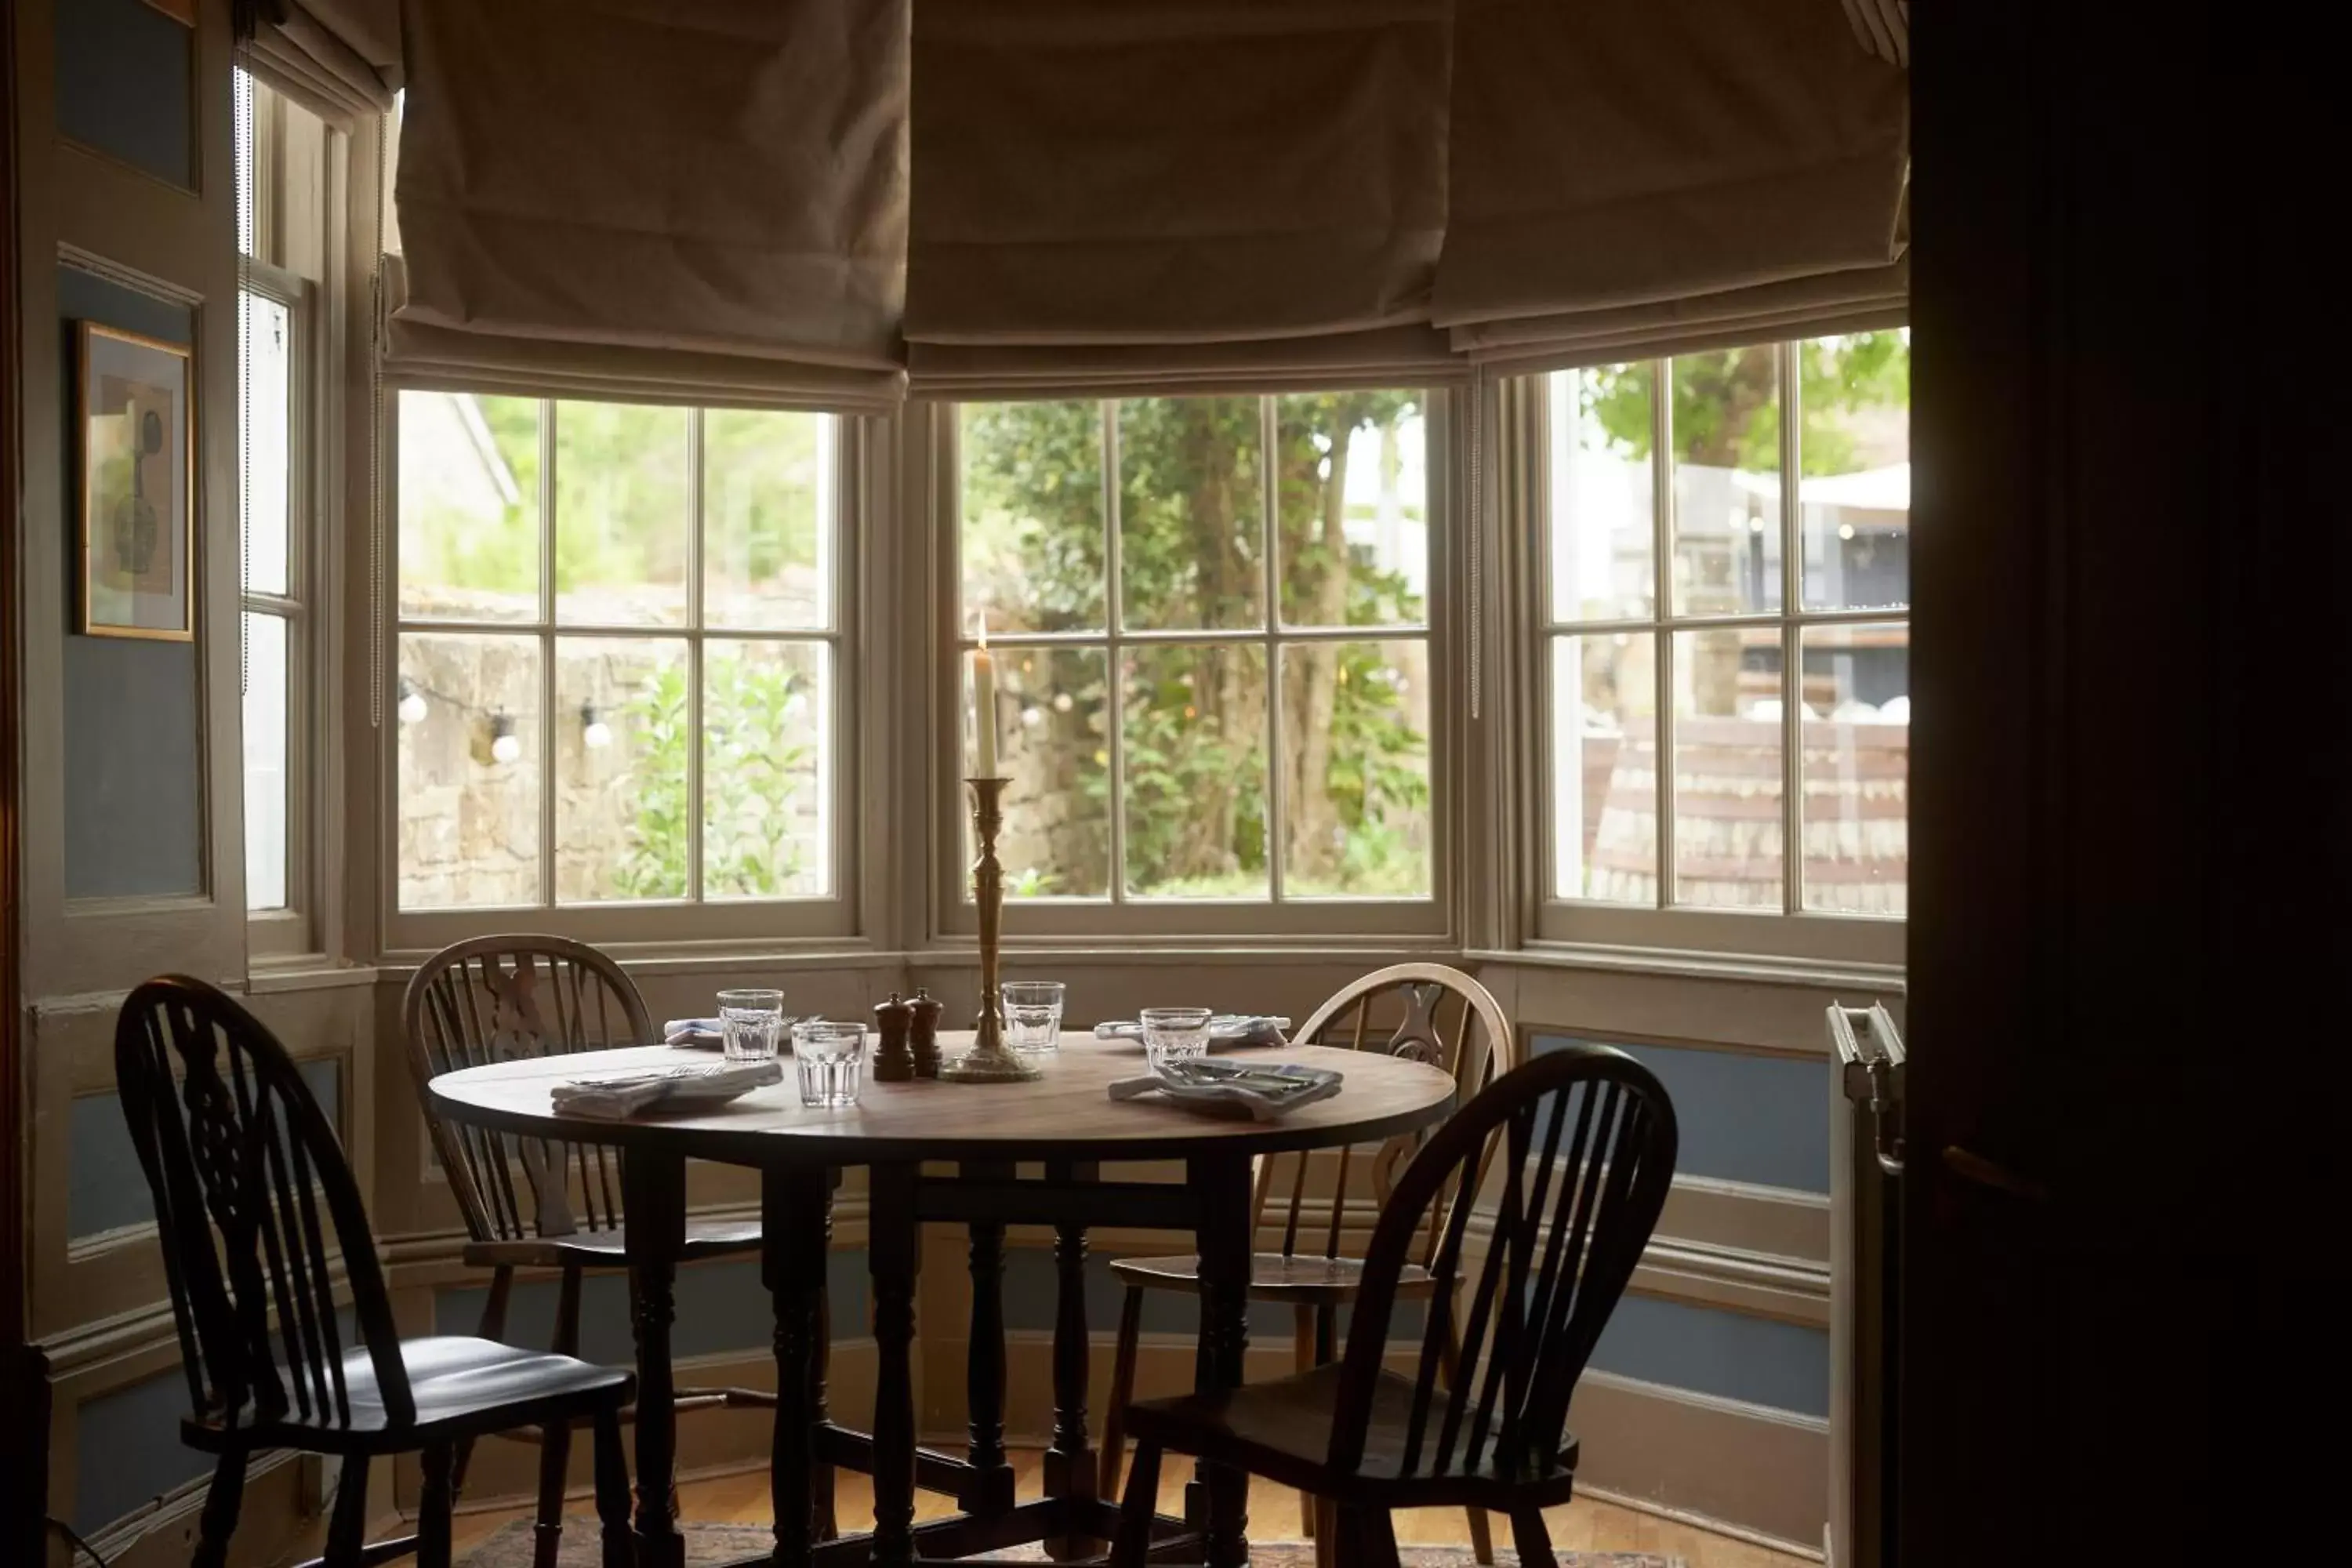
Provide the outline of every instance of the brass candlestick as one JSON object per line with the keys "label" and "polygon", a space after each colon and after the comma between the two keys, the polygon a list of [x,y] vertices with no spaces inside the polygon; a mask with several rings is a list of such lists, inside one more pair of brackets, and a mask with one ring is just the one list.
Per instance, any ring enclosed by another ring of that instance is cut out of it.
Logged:
{"label": "brass candlestick", "polygon": [[965,780],[972,794],[977,857],[971,869],[978,915],[981,963],[981,1005],[973,1050],[942,1066],[940,1077],[953,1081],[979,1083],[1034,1081],[1043,1076],[1042,1070],[1004,1047],[999,981],[1000,932],[1003,899],[1001,867],[996,855],[996,841],[1003,823],[1001,799],[1007,780],[1003,777],[975,777]]}

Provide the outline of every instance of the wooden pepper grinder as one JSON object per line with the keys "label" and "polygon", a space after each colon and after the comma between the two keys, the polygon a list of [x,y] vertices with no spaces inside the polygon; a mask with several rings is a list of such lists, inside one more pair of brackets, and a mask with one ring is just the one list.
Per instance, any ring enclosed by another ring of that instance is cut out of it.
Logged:
{"label": "wooden pepper grinder", "polygon": [[939,1079],[941,1062],[937,1036],[943,1007],[941,1002],[929,996],[927,989],[919,988],[916,996],[908,1005],[912,1016],[910,1045],[913,1074],[918,1079]]}
{"label": "wooden pepper grinder", "polygon": [[909,1034],[914,1008],[894,990],[886,1001],[873,1007],[879,1038],[874,1060],[874,1077],[877,1082],[910,1082],[917,1076],[915,1059],[910,1047]]}

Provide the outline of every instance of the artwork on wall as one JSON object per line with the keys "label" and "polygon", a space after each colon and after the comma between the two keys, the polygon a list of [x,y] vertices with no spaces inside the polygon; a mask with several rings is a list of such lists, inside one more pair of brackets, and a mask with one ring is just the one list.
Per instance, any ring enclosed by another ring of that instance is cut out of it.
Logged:
{"label": "artwork on wall", "polygon": [[84,635],[186,640],[193,639],[193,523],[194,384],[188,348],[84,321],[78,329],[78,423],[81,482],[79,553],[81,574],[79,630]]}

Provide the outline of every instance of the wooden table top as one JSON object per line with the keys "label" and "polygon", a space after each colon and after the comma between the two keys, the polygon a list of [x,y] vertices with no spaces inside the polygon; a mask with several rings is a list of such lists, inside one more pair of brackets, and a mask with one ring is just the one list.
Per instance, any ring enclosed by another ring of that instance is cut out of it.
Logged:
{"label": "wooden table top", "polygon": [[[1449,1076],[1430,1066],[1374,1052],[1298,1046],[1248,1051],[1247,1059],[1324,1067],[1345,1074],[1342,1092],[1270,1122],[1221,1120],[1180,1109],[1155,1096],[1114,1103],[1107,1096],[1108,1083],[1147,1071],[1139,1045],[1068,1037],[1038,1082],[1007,1084],[877,1083],[868,1075],[858,1106],[839,1110],[802,1108],[790,1058],[782,1058],[786,1079],[712,1110],[656,1120],[609,1121],[553,1114],[550,1091],[556,1083],[717,1059],[715,1056],[659,1046],[518,1059],[440,1075],[429,1086],[438,1112],[459,1121],[529,1135],[656,1150],[730,1163],[842,1166],[905,1160],[1131,1160],[1265,1152],[1370,1142],[1434,1122],[1450,1110],[1455,1088]],[[970,1034],[942,1032],[940,1044],[950,1056],[968,1047]]]}

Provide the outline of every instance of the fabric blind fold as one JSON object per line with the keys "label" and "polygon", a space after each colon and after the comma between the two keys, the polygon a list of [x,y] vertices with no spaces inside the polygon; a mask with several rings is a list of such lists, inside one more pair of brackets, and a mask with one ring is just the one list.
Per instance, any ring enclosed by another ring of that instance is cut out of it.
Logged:
{"label": "fabric blind fold", "polygon": [[1414,375],[1443,369],[1448,348],[1424,327],[1445,216],[1444,125],[1451,8],[1448,0],[977,0],[916,5],[912,150],[919,175],[910,237],[907,331],[918,390],[985,384],[1088,386],[1165,374],[1239,384],[1291,367],[1347,362],[1392,368],[1402,351]]}
{"label": "fabric blind fold", "polygon": [[404,0],[409,91],[396,180],[405,278],[395,277],[385,372],[397,382],[504,389],[525,383],[593,395],[837,405],[894,400],[901,384],[897,331],[904,294],[907,200],[908,0],[709,0],[687,7],[663,1]]}
{"label": "fabric blind fold", "polygon": [[[1662,335],[1677,335],[1686,307],[1725,315],[1745,292],[1815,280],[1757,309],[1791,310],[1802,293],[1826,316],[1884,299],[1898,251],[1897,226],[1907,170],[1907,91],[1904,71],[1864,44],[1841,0],[1697,0],[1666,7],[1632,0],[1457,0],[1448,231],[1435,292],[1435,321],[1454,329],[1514,319],[1553,318],[1563,345],[1589,333],[1574,318],[1653,306]],[[1635,331],[1643,319],[1623,314],[1598,331]],[[1467,347],[1482,342],[1475,330],[1456,337]],[[1820,280],[1852,272],[1851,287]]]}
{"label": "fabric blind fold", "polygon": [[249,37],[255,62],[280,87],[331,121],[346,124],[357,116],[390,110],[402,79],[397,0],[239,0],[240,36]]}

